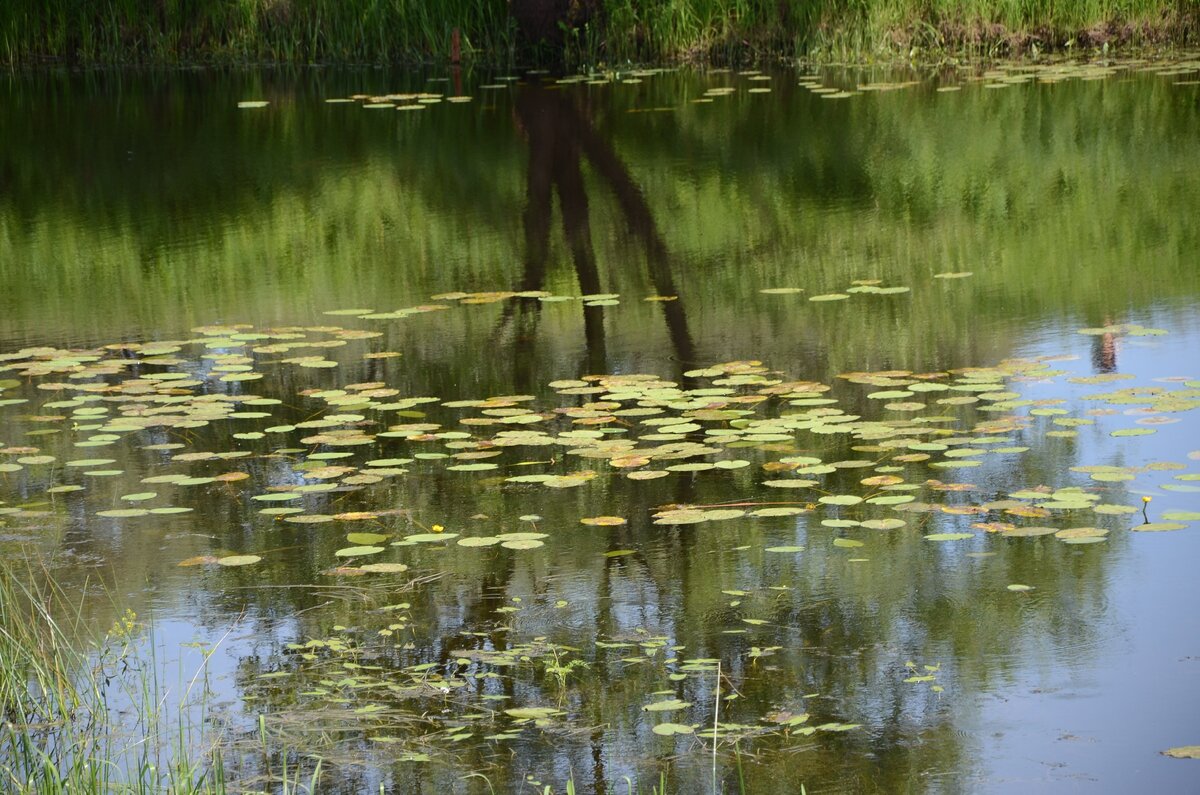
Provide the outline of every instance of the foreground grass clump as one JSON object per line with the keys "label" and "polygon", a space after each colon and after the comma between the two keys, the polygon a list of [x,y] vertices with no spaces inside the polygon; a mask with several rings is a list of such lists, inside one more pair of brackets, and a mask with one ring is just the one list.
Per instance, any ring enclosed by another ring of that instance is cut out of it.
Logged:
{"label": "foreground grass clump", "polygon": [[[1065,4],[1044,0],[784,0],[699,0],[683,3],[660,0],[577,0],[573,4],[510,0],[442,0],[436,3],[381,3],[364,0],[235,0],[201,3],[130,0],[90,3],[79,0],[13,0],[0,6],[0,63],[26,64],[50,61],[93,63],[270,62],[411,62],[449,59],[457,44],[464,58],[502,64],[529,55],[542,60],[595,62],[705,60],[737,61],[769,56],[839,58],[909,55],[938,52],[980,55],[1009,55],[1040,50],[1195,42],[1200,34],[1200,6],[1191,0],[1082,0]],[[532,49],[513,18],[520,16],[525,30],[543,41]]]}
{"label": "foreground grass clump", "polygon": [[[159,689],[154,660],[139,659],[144,629],[131,610],[120,614],[107,632],[95,631],[84,611],[84,599],[69,596],[46,569],[31,565],[20,568],[0,561],[0,791],[17,795],[54,795],[58,793],[179,793],[183,795],[223,795],[227,790],[221,747],[204,735],[204,687],[195,687],[200,704],[189,698],[191,687],[175,709],[164,706],[172,700]],[[313,791],[320,777],[320,764],[303,782],[294,770],[275,777],[285,793]],[[265,744],[256,755],[268,759]],[[263,772],[272,781],[269,764]]]}

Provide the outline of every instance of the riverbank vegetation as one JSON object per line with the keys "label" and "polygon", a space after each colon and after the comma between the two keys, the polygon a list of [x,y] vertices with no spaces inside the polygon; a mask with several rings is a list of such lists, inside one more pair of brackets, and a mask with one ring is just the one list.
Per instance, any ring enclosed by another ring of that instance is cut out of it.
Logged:
{"label": "riverbank vegetation", "polygon": [[942,55],[990,57],[1127,46],[1189,45],[1200,37],[1200,5],[1193,0],[1084,0],[1068,3],[1008,0],[704,0],[444,0],[434,3],[363,0],[222,0],[218,2],[126,0],[14,0],[0,6],[0,63],[10,65],[67,64],[285,63],[381,63],[444,61],[460,57],[466,61],[505,63],[517,60],[588,63],[707,61],[738,62],[774,57],[803,57],[825,60],[935,57]]}
{"label": "riverbank vegetation", "polygon": [[54,580],[59,572],[34,559],[21,563],[3,559],[0,570],[0,791],[17,795],[95,795],[169,792],[181,795],[223,795],[228,792],[225,754],[232,750],[239,771],[249,759],[256,777],[285,795],[314,792],[322,776],[320,760],[301,759],[285,745],[281,747],[267,731],[265,718],[260,718],[260,731],[239,744],[211,731],[205,664],[213,649],[200,651],[204,663],[176,688],[161,681],[153,626],[130,609],[116,610],[111,628],[98,630],[90,613],[109,596],[95,583],[73,594]]}

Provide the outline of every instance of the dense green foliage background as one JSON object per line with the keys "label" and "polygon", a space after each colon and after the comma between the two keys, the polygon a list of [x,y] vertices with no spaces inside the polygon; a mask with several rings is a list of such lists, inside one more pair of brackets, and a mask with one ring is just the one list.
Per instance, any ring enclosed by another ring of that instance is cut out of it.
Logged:
{"label": "dense green foliage background", "polygon": [[213,0],[12,0],[0,5],[0,62],[16,65],[41,62],[142,63],[270,61],[291,62],[399,62],[449,58],[454,28],[460,31],[463,56],[497,62],[520,56],[584,61],[742,59],[770,54],[827,57],[918,54],[938,50],[1002,55],[1048,48],[1101,47],[1107,44],[1179,44],[1196,40],[1200,10],[1197,0],[965,0],[585,0]]}

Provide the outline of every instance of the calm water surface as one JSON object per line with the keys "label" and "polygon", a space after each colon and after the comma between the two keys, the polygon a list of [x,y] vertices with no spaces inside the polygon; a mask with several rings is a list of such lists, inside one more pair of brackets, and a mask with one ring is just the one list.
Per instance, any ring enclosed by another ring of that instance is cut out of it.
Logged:
{"label": "calm water surface", "polygon": [[922,792],[1195,791],[1200,763],[1160,756],[1166,748],[1200,743],[1200,516],[1200,261],[1200,66],[1191,61],[903,74],[832,70],[816,73],[651,72],[559,81],[547,76],[349,71],[24,74],[0,82],[0,555],[43,554],[69,589],[99,579],[110,591],[86,607],[98,628],[130,605],[176,705],[209,649],[208,731],[228,742],[230,775],[248,788],[269,788],[259,754],[239,751],[263,719],[274,744],[327,760],[327,792],[562,792],[648,792],[665,777],[667,792]]}

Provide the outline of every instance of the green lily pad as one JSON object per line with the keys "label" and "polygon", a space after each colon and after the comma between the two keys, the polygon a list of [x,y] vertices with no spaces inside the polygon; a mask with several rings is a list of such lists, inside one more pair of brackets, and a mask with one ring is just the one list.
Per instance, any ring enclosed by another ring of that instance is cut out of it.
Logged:
{"label": "green lily pad", "polygon": [[347,534],[346,539],[353,544],[366,545],[374,544],[386,540],[388,536],[376,533],[358,532]]}
{"label": "green lily pad", "polygon": [[879,530],[889,530],[898,529],[906,526],[906,522],[899,519],[888,518],[890,519],[869,520],[862,522],[861,526],[868,529]]}
{"label": "green lily pad", "polygon": [[694,727],[687,725],[667,722],[658,724],[652,727],[653,733],[663,736],[685,735],[694,733]]}
{"label": "green lily pad", "polygon": [[1181,530],[1187,528],[1187,524],[1180,522],[1150,522],[1135,526],[1131,528],[1135,532],[1164,532]]}
{"label": "green lily pad", "polygon": [[502,547],[515,550],[528,550],[544,546],[544,542],[536,539],[518,539],[516,540],[507,540],[500,543]]}
{"label": "green lily pad", "polygon": [[219,558],[215,561],[218,565],[229,567],[235,567],[251,565],[259,562],[262,558],[256,555],[236,555]]}
{"label": "green lily pad", "polygon": [[562,710],[546,707],[524,707],[520,708],[513,708],[504,710],[505,714],[515,718],[524,720],[529,719],[542,719],[558,715],[566,714]]}
{"label": "green lily pad", "polygon": [[470,547],[482,547],[491,546],[500,543],[500,539],[493,537],[468,537],[457,540],[457,546]]}
{"label": "green lily pad", "polygon": [[340,557],[348,557],[372,555],[383,552],[385,548],[374,546],[353,546],[337,550],[334,554]]}

